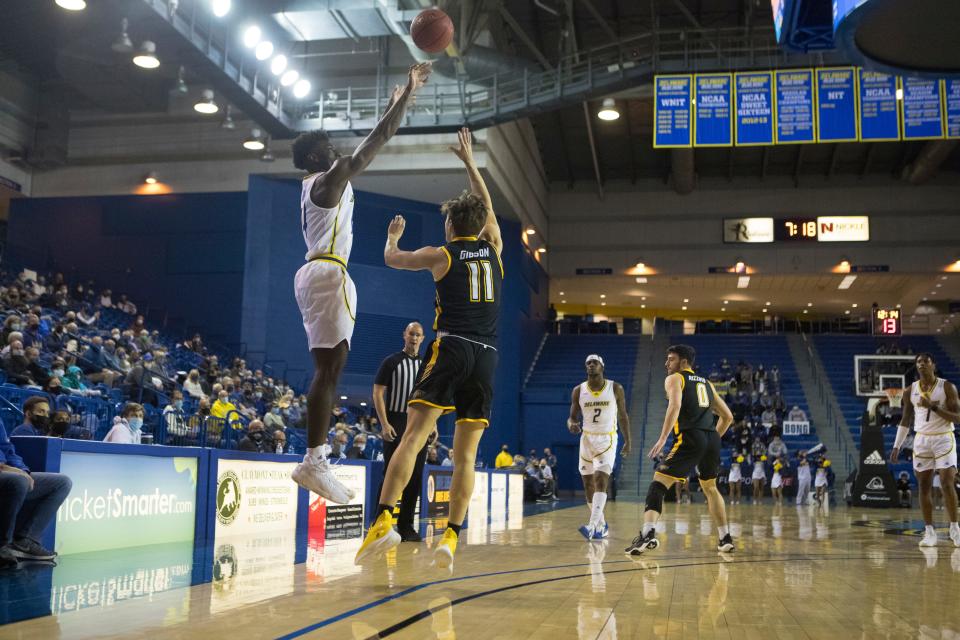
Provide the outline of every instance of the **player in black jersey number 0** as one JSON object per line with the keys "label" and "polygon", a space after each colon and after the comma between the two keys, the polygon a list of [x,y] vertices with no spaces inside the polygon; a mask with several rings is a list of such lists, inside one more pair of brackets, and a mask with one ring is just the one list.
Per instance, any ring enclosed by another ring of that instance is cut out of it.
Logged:
{"label": "player in black jersey number 0", "polygon": [[436,287],[436,338],[431,344],[409,402],[407,427],[387,469],[377,511],[377,516],[356,556],[356,564],[380,555],[399,544],[402,538],[393,528],[392,509],[411,476],[417,452],[423,447],[441,415],[456,411],[457,417],[453,448],[454,466],[450,496],[449,525],[434,552],[436,566],[451,569],[459,534],[474,487],[474,468],[477,449],[483,430],[488,426],[493,392],[493,378],[497,363],[496,334],[499,314],[503,268],[500,256],[502,245],[501,234],[487,189],[473,161],[470,130],[464,128],[459,131],[459,146],[450,148],[467,168],[471,191],[444,203],[446,245],[439,247],[424,247],[412,252],[399,250],[398,243],[406,226],[403,217],[398,215],[390,222],[384,256],[387,265],[395,269],[431,271]]}

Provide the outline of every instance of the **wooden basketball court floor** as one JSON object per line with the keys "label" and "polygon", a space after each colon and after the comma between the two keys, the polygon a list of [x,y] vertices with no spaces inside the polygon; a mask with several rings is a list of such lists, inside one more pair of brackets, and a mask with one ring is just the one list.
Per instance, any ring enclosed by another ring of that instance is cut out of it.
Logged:
{"label": "wooden basketball court floor", "polygon": [[360,569],[351,564],[358,542],[345,543],[308,554],[307,562],[294,565],[283,552],[246,572],[239,566],[233,585],[230,578],[111,602],[93,600],[81,582],[72,597],[86,598],[86,608],[0,626],[0,638],[49,640],[56,638],[191,638],[239,640],[247,638],[543,639],[724,638],[906,638],[943,639],[960,637],[960,549],[954,549],[942,527],[938,548],[920,551],[918,511],[774,506],[767,503],[727,506],[737,552],[722,556],[715,551],[716,537],[704,504],[666,506],[660,529],[661,547],[637,560],[624,556],[623,549],[635,534],[643,505],[621,501],[606,505],[612,535],[606,542],[587,542],[576,532],[589,513],[581,502],[523,518],[522,523],[501,523],[465,530],[452,575],[430,567],[432,539],[420,545],[406,543],[372,567]]}

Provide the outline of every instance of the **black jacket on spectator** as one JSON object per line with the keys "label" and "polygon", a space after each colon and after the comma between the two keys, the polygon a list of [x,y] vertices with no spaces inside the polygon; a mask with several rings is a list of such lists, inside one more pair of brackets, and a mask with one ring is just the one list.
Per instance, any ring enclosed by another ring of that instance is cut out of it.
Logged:
{"label": "black jacket on spectator", "polygon": [[271,453],[275,450],[272,444],[272,440],[265,437],[258,442],[248,435],[242,438],[238,443],[238,450],[243,451],[262,453]]}
{"label": "black jacket on spectator", "polygon": [[3,368],[7,376],[8,381],[20,385],[30,384],[31,380],[29,370],[29,362],[25,356],[10,356],[3,361]]}

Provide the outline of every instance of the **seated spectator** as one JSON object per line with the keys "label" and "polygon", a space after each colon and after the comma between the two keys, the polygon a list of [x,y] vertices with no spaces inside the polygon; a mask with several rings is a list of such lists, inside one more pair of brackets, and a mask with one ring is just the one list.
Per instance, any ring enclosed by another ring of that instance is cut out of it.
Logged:
{"label": "seated spectator", "polygon": [[131,402],[125,404],[120,416],[115,417],[113,426],[106,436],[103,441],[116,443],[141,444],[144,410],[142,405]]}
{"label": "seated spectator", "polygon": [[346,452],[348,448],[349,439],[346,431],[338,431],[334,439],[328,458],[331,460],[338,460],[346,458]]}
{"label": "seated spectator", "polygon": [[770,408],[765,409],[761,415],[760,421],[763,426],[767,429],[771,428],[777,424],[776,413],[771,406]]}
{"label": "seated spectator", "polygon": [[899,506],[903,508],[910,508],[912,505],[912,493],[909,480],[909,474],[905,471],[901,471],[898,476],[896,485],[899,499]]}
{"label": "seated spectator", "polygon": [[16,568],[20,561],[43,562],[53,562],[58,554],[42,547],[38,541],[56,516],[57,511],[70,492],[72,483],[68,477],[60,473],[31,472],[17,453],[0,421],[0,569]]}
{"label": "seated spectator", "polygon": [[[130,301],[125,294],[122,294],[116,304],[117,308],[127,314],[134,315],[137,313],[137,306]],[[143,316],[137,316],[142,325],[143,320]]]}
{"label": "seated spectator", "polygon": [[112,294],[111,290],[107,289],[107,290],[102,291],[100,298],[99,303],[101,307],[109,308],[113,307]]}
{"label": "seated spectator", "polygon": [[[289,426],[300,426],[305,418],[303,410],[301,408],[301,404],[299,399],[293,399],[290,404],[287,410],[286,416]],[[374,432],[369,428],[371,423],[369,419],[367,422],[367,432]]]}
{"label": "seated spectator", "polygon": [[[31,378],[29,370],[29,362],[25,354],[22,342],[19,340],[14,340],[10,345],[10,350],[7,356],[3,358],[2,365],[8,381],[19,386],[37,386],[37,383]],[[18,335],[14,333],[10,337]]]}
{"label": "seated spectator", "polygon": [[55,411],[50,420],[50,429],[48,434],[50,437],[71,438],[78,439],[82,437],[81,430],[75,427],[71,424],[71,416],[69,412],[65,411]]}
{"label": "seated spectator", "polygon": [[89,389],[83,380],[83,376],[80,368],[75,365],[67,366],[67,372],[61,379],[62,386],[69,393],[77,395],[88,395]]}
{"label": "seated spectator", "polygon": [[548,464],[546,459],[541,459],[539,462],[540,478],[541,476],[544,486],[543,493],[553,496],[555,492],[555,482],[552,470]]}
{"label": "seated spectator", "polygon": [[77,314],[77,320],[80,325],[86,327],[91,327],[95,326],[99,318],[99,312],[95,312],[90,305],[85,304]]}
{"label": "seated spectator", "polygon": [[287,453],[288,451],[286,436],[285,432],[281,430],[276,430],[273,434],[273,446],[276,454],[280,454]]}
{"label": "seated spectator", "polygon": [[43,336],[40,329],[40,319],[38,314],[31,313],[26,316],[26,326],[23,331],[23,342],[25,347],[35,346],[39,347],[43,345]]}
{"label": "seated spectator", "polygon": [[184,391],[192,397],[198,399],[206,397],[206,395],[200,383],[199,371],[196,369],[191,369],[188,374],[187,378],[182,385]]}
{"label": "seated spectator", "polygon": [[181,438],[188,435],[189,431],[183,411],[184,401],[182,392],[175,390],[170,397],[170,403],[164,407],[162,415],[165,425],[167,437]]}
{"label": "seated spectator", "polygon": [[453,462],[450,456],[450,450],[446,449],[444,452],[442,461],[440,462],[441,466],[449,467],[453,467]]}
{"label": "seated spectator", "polygon": [[271,430],[281,429],[285,429],[286,427],[281,414],[281,409],[278,403],[274,402],[271,406],[270,412],[264,416],[264,422],[267,428]]}
{"label": "seated spectator", "polygon": [[5,358],[9,356],[14,344],[15,343],[19,344],[19,348],[23,349],[22,333],[19,331],[15,331],[10,333],[5,344],[0,352],[0,358]]}
{"label": "seated spectator", "polygon": [[365,451],[367,442],[366,436],[362,435],[357,435],[354,439],[351,447],[347,452],[346,457],[349,459],[366,459]]}
{"label": "seated spectator", "polygon": [[767,448],[768,457],[773,458],[781,457],[786,460],[788,457],[788,448],[782,439],[779,434],[774,434],[772,439]]}
{"label": "seated spectator", "polygon": [[44,390],[53,397],[55,398],[64,393],[68,393],[63,391],[61,378],[55,376],[51,376]]}
{"label": "seated spectator", "polygon": [[12,436],[45,436],[49,434],[50,419],[50,407],[48,399],[42,396],[32,396],[25,401],[22,408],[23,412],[23,423],[14,429],[11,433]]}
{"label": "seated spectator", "polygon": [[83,372],[91,382],[102,382],[108,386],[112,386],[117,373],[112,369],[116,368],[116,363],[111,355],[105,351],[103,340],[100,336],[95,336],[80,356]]}
{"label": "seated spectator", "polygon": [[262,453],[267,453],[272,452],[271,444],[267,438],[263,421],[258,420],[254,420],[249,423],[246,436],[241,439],[238,444],[238,450],[243,451]]}
{"label": "seated spectator", "polygon": [[152,358],[151,354],[147,353],[142,360],[135,363],[125,377],[124,382],[128,389],[128,398],[142,400],[142,402],[158,406],[158,397],[157,393],[163,389],[162,381],[157,377],[153,373],[149,368]]}
{"label": "seated spectator", "polygon": [[56,323],[49,335],[47,335],[44,341],[44,349],[49,352],[54,353],[59,353],[65,346],[67,338],[63,324]]}
{"label": "seated spectator", "polygon": [[495,467],[497,469],[510,467],[514,465],[514,459],[509,452],[509,448],[507,444],[502,444],[501,451],[497,456],[495,462]]}
{"label": "seated spectator", "polygon": [[787,421],[794,422],[804,422],[808,420],[806,412],[797,405],[794,405],[787,417]]}
{"label": "seated spectator", "polygon": [[440,465],[441,461],[436,447],[430,446],[427,450],[427,455],[425,461],[426,464],[435,465]]}

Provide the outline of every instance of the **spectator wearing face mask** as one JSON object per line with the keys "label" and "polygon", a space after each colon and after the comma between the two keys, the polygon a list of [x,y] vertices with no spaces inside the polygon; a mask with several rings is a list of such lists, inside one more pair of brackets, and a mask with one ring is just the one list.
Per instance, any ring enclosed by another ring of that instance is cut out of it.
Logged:
{"label": "spectator wearing face mask", "polygon": [[63,324],[57,323],[53,328],[49,335],[48,334],[44,341],[44,349],[49,352],[54,353],[59,353],[64,347],[67,339]]}
{"label": "spectator wearing face mask", "polygon": [[34,347],[30,347],[25,350],[25,354],[28,362],[28,371],[29,375],[36,383],[39,387],[45,387],[49,381],[50,376],[44,367],[40,364],[39,360],[40,352],[38,348]]}
{"label": "spectator wearing face mask", "polygon": [[26,316],[26,326],[23,330],[23,336],[22,340],[25,347],[36,346],[42,346],[43,342],[43,337],[40,330],[40,319],[38,315],[31,313]]}
{"label": "spectator wearing face mask", "polygon": [[0,340],[5,345],[9,344],[10,334],[14,332],[21,332],[23,327],[21,319],[18,315],[15,314],[8,316],[4,322],[4,327],[0,335]]}
{"label": "spectator wearing face mask", "polygon": [[6,343],[2,350],[0,350],[0,358],[8,358],[13,347],[14,343],[18,343],[21,349],[23,348],[22,337],[22,333],[19,331],[15,331],[10,333]]}
{"label": "spectator wearing face mask", "polygon": [[141,443],[144,412],[143,405],[131,402],[125,404],[120,416],[114,418],[114,424],[112,428],[104,439],[104,442],[135,444]]}
{"label": "spectator wearing face mask", "polygon": [[184,402],[183,393],[175,389],[170,396],[170,403],[164,407],[162,415],[166,429],[168,439],[175,439],[178,443],[182,437],[187,435],[189,431],[183,411]]}
{"label": "spectator wearing face mask", "polygon": [[266,436],[265,427],[263,422],[259,420],[254,420],[249,423],[247,435],[240,440],[238,444],[238,450],[259,453],[268,453],[273,451],[271,445]]}
{"label": "spectator wearing face mask", "polygon": [[273,434],[273,443],[274,453],[281,454],[288,452],[287,445],[286,436],[284,432],[280,430],[276,430]]}
{"label": "spectator wearing face mask", "polygon": [[50,419],[50,427],[48,436],[53,437],[77,439],[81,437],[80,430],[72,425],[70,413],[66,411],[54,411]]}
{"label": "spectator wearing face mask", "polygon": [[71,393],[79,395],[87,395],[88,388],[83,379],[83,375],[80,367],[73,365],[67,367],[66,373],[61,379],[62,386]]}
{"label": "spectator wearing face mask", "polygon": [[22,408],[23,412],[23,423],[17,427],[11,432],[10,436],[44,436],[48,435],[50,426],[50,406],[47,398],[40,396],[32,396],[25,401]]}
{"label": "spectator wearing face mask", "polygon": [[349,459],[366,459],[365,449],[366,451],[367,440],[365,436],[361,434],[356,436],[353,441],[352,445],[345,456]]}
{"label": "spectator wearing face mask", "polygon": [[225,419],[232,412],[238,412],[236,407],[229,399],[229,393],[225,390],[219,390],[217,401],[211,406],[211,415],[218,418]]}
{"label": "spectator wearing face mask", "polygon": [[44,389],[46,392],[55,398],[65,391],[63,390],[61,378],[57,376],[51,376],[47,384]]}
{"label": "spectator wearing face mask", "polygon": [[187,378],[182,385],[185,392],[192,397],[198,399],[206,397],[206,395],[200,383],[199,371],[196,368],[189,371]]}
{"label": "spectator wearing face mask", "polygon": [[35,381],[30,377],[29,368],[29,362],[25,355],[25,351],[22,344],[19,340],[15,340],[11,343],[9,353],[3,358],[2,365],[8,381],[21,386],[36,386]]}
{"label": "spectator wearing face mask", "polygon": [[286,427],[279,404],[275,402],[276,403],[272,403],[270,412],[264,417],[264,422],[267,428],[271,430],[281,429],[285,429]]}

